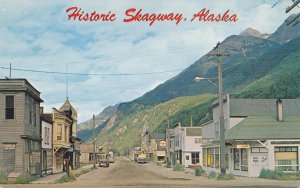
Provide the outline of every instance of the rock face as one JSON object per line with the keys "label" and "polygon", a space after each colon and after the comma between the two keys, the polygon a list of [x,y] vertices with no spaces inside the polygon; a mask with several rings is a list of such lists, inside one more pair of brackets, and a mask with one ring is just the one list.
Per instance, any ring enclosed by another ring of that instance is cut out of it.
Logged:
{"label": "rock face", "polygon": [[254,29],[249,27],[250,28],[248,28],[244,31],[239,34],[242,36],[251,36],[259,38],[261,38],[265,39],[271,35],[266,33],[264,34],[263,34],[258,31]]}
{"label": "rock face", "polygon": [[[115,106],[109,106],[104,109],[101,113],[95,116],[95,122],[96,128],[101,124],[106,121],[114,114],[118,111],[117,110],[118,105],[113,105]],[[84,130],[87,129],[92,129],[93,127],[93,120],[92,118],[87,121],[83,122],[79,124],[78,125],[78,131]]]}

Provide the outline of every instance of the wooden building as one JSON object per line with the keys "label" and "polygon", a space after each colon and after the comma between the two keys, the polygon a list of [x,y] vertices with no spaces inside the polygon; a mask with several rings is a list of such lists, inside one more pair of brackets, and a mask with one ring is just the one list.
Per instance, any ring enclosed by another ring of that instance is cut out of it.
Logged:
{"label": "wooden building", "polygon": [[35,88],[25,79],[0,79],[0,171],[4,171],[10,177],[15,177],[22,174],[33,175],[39,175],[41,171],[40,154],[41,142],[40,127],[40,103],[44,101],[40,97],[40,92]]}

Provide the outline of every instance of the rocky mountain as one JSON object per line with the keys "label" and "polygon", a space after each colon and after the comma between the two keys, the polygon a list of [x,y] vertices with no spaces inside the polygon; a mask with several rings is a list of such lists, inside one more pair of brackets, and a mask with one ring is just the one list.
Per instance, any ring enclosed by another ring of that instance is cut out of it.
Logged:
{"label": "rocky mountain", "polygon": [[[230,93],[232,97],[254,98],[295,98],[300,96],[300,80],[299,76],[300,66],[299,64],[300,60],[300,29],[298,26],[293,28],[287,27],[283,24],[277,31],[266,38],[261,36],[258,31],[251,29],[247,29],[239,35],[232,35],[222,41],[220,46],[221,52],[229,53],[230,55],[220,59],[223,64],[223,71],[224,93]],[[216,59],[205,55],[178,75],[153,89],[137,99],[130,102],[120,104],[114,117],[114,124],[109,123],[109,130],[104,134],[100,134],[97,139],[98,144],[107,144],[107,139],[116,138],[115,141],[110,141],[110,144],[115,147],[124,139],[133,139],[142,127],[145,116],[145,112],[151,111],[161,104],[168,103],[167,101],[185,96],[192,96],[202,94],[213,94],[218,93],[216,89],[211,83],[205,81],[196,83],[193,79],[197,76],[210,77],[216,77],[217,73]],[[196,125],[199,125],[212,117],[208,108],[212,105],[209,98],[196,106],[185,106],[176,112],[169,115],[160,116],[159,121],[154,121],[148,126],[158,127],[162,126],[168,117],[171,124],[178,122],[188,122],[194,116]],[[159,113],[159,110],[155,110],[155,114]],[[293,35],[285,36],[293,32]],[[129,122],[128,118],[133,118]],[[123,147],[118,149],[124,150]]]}
{"label": "rocky mountain", "polygon": [[[276,42],[282,44],[286,43],[290,41],[299,37],[300,37],[300,24],[298,24],[294,26],[292,24],[288,26],[287,25],[285,21],[274,33],[267,38],[268,40]],[[287,21],[293,19],[293,17],[296,15],[292,14],[285,20]]]}
{"label": "rocky mountain", "polygon": [[[117,111],[118,105],[113,105],[115,106],[109,106],[104,109],[101,113],[95,116],[95,127],[97,128],[102,124],[109,120],[111,116],[113,116]],[[77,128],[78,133],[78,137],[84,140],[85,140],[91,136],[92,131],[91,131],[93,128],[93,120],[92,118],[84,122],[78,124],[78,130]]]}
{"label": "rocky mountain", "polygon": [[244,31],[239,34],[242,36],[252,36],[254,37],[266,39],[267,38],[271,35],[266,33],[264,34],[263,34],[258,31],[254,29],[249,27],[250,28],[248,28]]}

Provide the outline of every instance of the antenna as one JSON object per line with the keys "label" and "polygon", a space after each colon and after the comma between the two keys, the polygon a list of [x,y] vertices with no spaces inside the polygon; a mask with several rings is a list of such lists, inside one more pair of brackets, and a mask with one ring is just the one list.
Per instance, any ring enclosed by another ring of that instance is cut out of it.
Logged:
{"label": "antenna", "polygon": [[10,69],[9,74],[9,79],[11,79],[11,62],[10,64],[10,68],[9,71]]}
{"label": "antenna", "polygon": [[66,98],[68,98],[68,64],[66,64]]}

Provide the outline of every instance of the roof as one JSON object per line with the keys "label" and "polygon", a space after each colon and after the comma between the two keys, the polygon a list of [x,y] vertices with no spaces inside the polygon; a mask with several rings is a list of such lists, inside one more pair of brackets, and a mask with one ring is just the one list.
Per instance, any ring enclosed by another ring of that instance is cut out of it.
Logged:
{"label": "roof", "polygon": [[186,130],[186,136],[202,136],[202,128],[200,127],[187,127]]}
{"label": "roof", "polygon": [[42,120],[51,124],[53,123],[53,114],[41,114],[41,118]]}
{"label": "roof", "polygon": [[277,121],[277,119],[270,116],[251,116],[246,118],[242,121],[226,132],[225,135],[226,140],[242,140],[265,139],[263,140],[270,139],[300,139],[300,116],[284,116],[284,120],[281,122]]}
{"label": "roof", "polygon": [[25,79],[0,79],[0,91],[20,91],[28,93],[30,96],[39,102],[43,102],[43,101],[40,97],[40,92],[34,87]]}
{"label": "roof", "polygon": [[[238,117],[257,116],[267,116],[276,117],[276,103],[277,99],[231,99],[229,100],[230,108],[230,116],[233,117]],[[280,99],[282,100],[283,110],[283,116],[300,116],[300,99]]]}
{"label": "roof", "polygon": [[59,111],[60,111],[62,112],[71,110],[72,114],[72,118],[75,117],[77,117],[77,112],[73,106],[71,104],[68,97],[67,98],[63,105],[60,107]]}

